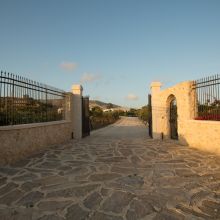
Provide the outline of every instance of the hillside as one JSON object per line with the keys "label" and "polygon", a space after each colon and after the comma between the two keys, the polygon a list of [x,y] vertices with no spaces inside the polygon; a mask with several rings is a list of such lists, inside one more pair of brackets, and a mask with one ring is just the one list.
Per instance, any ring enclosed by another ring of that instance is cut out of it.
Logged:
{"label": "hillside", "polygon": [[102,108],[102,109],[113,108],[120,108],[122,107],[111,103],[106,103],[101,101],[95,100],[90,100],[89,107],[90,105],[90,109],[91,108],[95,106],[98,106]]}
{"label": "hillside", "polygon": [[130,108],[120,106],[115,104],[102,102],[103,101],[94,100],[90,100],[89,107],[91,108],[95,106],[98,106],[102,108],[103,110],[109,108],[113,109],[118,110],[128,111],[129,109]]}

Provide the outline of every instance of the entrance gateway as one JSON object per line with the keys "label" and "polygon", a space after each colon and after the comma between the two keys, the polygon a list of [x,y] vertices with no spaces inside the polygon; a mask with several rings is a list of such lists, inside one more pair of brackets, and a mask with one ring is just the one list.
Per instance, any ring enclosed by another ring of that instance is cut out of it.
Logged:
{"label": "entrance gateway", "polygon": [[177,111],[177,104],[176,99],[174,96],[170,103],[170,120],[169,118],[170,126],[170,135],[171,139],[178,139],[178,129],[177,116],[178,118]]}

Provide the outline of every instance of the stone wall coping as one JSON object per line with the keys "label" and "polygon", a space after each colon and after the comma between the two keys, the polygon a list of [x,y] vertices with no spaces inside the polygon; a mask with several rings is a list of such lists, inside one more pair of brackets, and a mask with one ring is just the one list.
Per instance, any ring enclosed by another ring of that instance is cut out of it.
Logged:
{"label": "stone wall coping", "polygon": [[31,128],[40,127],[50,126],[62,124],[71,123],[71,121],[66,120],[62,120],[60,121],[45,122],[37,123],[23,124],[17,125],[1,126],[0,127],[0,131],[19,130],[22,129],[27,129]]}
{"label": "stone wall coping", "polygon": [[152,84],[149,86],[154,87],[161,87],[162,85],[162,83],[158,81],[154,81],[150,83]]}
{"label": "stone wall coping", "polygon": [[78,90],[82,91],[83,89],[82,85],[73,85],[72,88],[72,90]]}
{"label": "stone wall coping", "polygon": [[219,125],[220,127],[220,121],[205,120],[199,120],[191,119],[186,121],[197,123],[204,124],[210,124]]}

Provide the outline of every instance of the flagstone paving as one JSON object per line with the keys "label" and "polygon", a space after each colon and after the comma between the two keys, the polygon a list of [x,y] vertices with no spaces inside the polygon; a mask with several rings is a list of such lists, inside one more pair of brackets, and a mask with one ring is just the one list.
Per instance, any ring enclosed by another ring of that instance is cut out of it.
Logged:
{"label": "flagstone paving", "polygon": [[170,220],[193,219],[220,219],[220,157],[210,153],[203,152],[180,145],[174,141],[158,141],[148,138],[146,127],[136,118],[122,118],[119,122],[111,126],[93,132],[91,136],[78,141],[74,140],[66,144],[53,147],[35,156],[19,162],[12,166],[0,167],[0,220],[7,220],[81,220],[85,219],[98,220],[132,220],[141,219]]}

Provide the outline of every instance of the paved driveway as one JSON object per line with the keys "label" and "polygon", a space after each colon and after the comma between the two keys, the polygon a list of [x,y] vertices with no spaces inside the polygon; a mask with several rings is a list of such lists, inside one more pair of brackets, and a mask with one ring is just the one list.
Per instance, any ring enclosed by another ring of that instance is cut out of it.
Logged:
{"label": "paved driveway", "polygon": [[57,146],[31,158],[20,162],[12,167],[0,167],[0,219],[21,220],[31,219],[44,220],[79,220],[83,219],[102,220],[169,219],[220,219],[220,157],[179,145],[175,142],[162,142],[148,139],[146,127],[136,118],[123,118],[116,124],[93,132],[91,136],[79,141],[74,141],[61,146]]}

